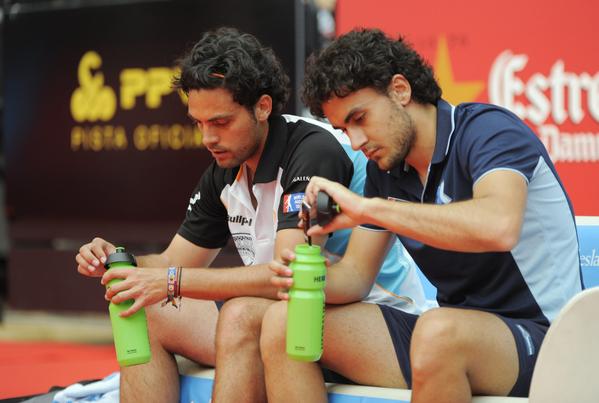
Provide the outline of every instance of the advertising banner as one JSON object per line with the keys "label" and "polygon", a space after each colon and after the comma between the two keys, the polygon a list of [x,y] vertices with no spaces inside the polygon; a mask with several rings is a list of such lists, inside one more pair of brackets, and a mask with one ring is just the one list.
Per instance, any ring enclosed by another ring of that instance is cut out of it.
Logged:
{"label": "advertising banner", "polygon": [[481,101],[493,103],[510,109],[523,119],[534,130],[546,147],[571,198],[577,216],[599,216],[599,64],[597,16],[599,12],[599,3],[592,0],[577,0],[550,2],[535,0],[528,1],[506,0],[499,3],[495,2],[460,0],[449,2],[408,2],[389,0],[372,0],[366,8],[362,0],[338,0],[336,14],[338,35],[357,27],[376,27],[394,36],[402,35],[432,65],[443,91],[443,97],[452,103]]}
{"label": "advertising banner", "polygon": [[[289,1],[263,0],[259,5],[231,0],[217,2],[189,1],[133,2],[129,4],[85,6],[80,2],[60,3],[58,9],[13,8],[5,21],[4,82],[4,148],[7,166],[7,191],[9,211],[13,220],[42,218],[47,219],[182,220],[191,194],[201,175],[212,159],[202,145],[202,136],[188,118],[185,96],[171,89],[176,60],[196,42],[204,31],[226,25],[254,34],[280,57],[293,83],[295,61],[294,38],[294,3]],[[291,99],[287,111],[295,110]]]}

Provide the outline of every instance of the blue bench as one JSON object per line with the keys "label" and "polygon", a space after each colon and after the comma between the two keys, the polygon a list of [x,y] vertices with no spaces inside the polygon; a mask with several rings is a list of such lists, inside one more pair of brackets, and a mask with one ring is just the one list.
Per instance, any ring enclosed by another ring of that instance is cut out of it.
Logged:
{"label": "blue bench", "polygon": [[580,253],[583,281],[585,288],[590,288],[599,286],[599,217],[593,216],[580,216],[576,218],[579,241]]}

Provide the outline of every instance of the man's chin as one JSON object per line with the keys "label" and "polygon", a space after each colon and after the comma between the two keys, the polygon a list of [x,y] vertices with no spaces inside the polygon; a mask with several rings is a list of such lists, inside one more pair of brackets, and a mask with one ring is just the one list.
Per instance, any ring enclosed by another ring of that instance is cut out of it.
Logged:
{"label": "man's chin", "polygon": [[391,169],[390,164],[384,159],[380,159],[376,161],[374,162],[376,162],[379,169],[383,171],[387,171]]}
{"label": "man's chin", "polygon": [[389,171],[393,169],[400,164],[403,160],[399,161],[394,161],[387,159],[383,158],[376,161],[378,168],[383,171]]}
{"label": "man's chin", "polygon": [[214,159],[216,163],[220,168],[227,169],[234,168],[241,165],[241,163],[235,159],[222,159],[214,158]]}

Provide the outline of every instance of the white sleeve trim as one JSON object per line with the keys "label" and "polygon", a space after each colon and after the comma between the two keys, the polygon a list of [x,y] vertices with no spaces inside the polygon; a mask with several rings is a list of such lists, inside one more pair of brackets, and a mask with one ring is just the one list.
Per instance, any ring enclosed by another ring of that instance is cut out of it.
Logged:
{"label": "white sleeve trim", "polygon": [[390,232],[389,230],[382,228],[384,229],[377,229],[366,227],[363,225],[358,225],[359,228],[370,231],[377,232]]}

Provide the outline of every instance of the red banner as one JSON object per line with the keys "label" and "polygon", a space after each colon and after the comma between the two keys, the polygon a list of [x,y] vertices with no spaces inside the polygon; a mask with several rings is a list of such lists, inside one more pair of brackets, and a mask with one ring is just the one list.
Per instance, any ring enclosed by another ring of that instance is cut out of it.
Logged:
{"label": "red banner", "polygon": [[599,12],[599,3],[593,0],[576,0],[552,2],[537,0],[507,0],[496,2],[457,0],[450,2],[403,2],[391,0],[371,0],[367,6],[360,0],[338,0],[336,17],[338,34],[344,33],[356,27],[377,27],[394,36],[403,35],[433,67],[443,91],[443,97],[452,103],[479,101],[493,103],[510,109],[527,122],[545,145],[573,202],[576,215],[599,215],[599,55],[597,19]]}

